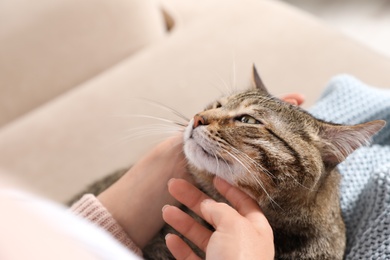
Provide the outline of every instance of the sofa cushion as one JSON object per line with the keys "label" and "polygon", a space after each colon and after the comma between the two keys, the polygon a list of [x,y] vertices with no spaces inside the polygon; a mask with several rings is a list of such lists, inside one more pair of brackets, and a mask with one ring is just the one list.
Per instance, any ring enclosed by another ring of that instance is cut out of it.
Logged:
{"label": "sofa cushion", "polygon": [[[374,52],[362,45],[329,28],[313,17],[287,5],[274,1],[246,0],[198,0],[194,1],[164,0],[163,5],[175,21],[171,34],[157,44],[151,45],[117,65],[28,115],[3,128],[0,132],[0,165],[9,172],[26,180],[52,198],[58,200],[65,200],[93,180],[133,163],[148,149],[163,137],[146,135],[163,130],[158,125],[152,129],[144,127],[134,135],[128,129],[136,129],[151,123],[130,115],[141,114],[172,118],[171,113],[147,102],[132,97],[139,97],[154,100],[174,108],[190,117],[201,110],[208,102],[233,88],[243,88],[249,86],[251,66],[255,62],[264,81],[272,93],[279,95],[290,92],[300,92],[307,96],[307,106],[313,104],[328,80],[334,75],[340,73],[350,73],[370,84],[378,86],[389,86],[390,76],[387,72],[390,65],[389,59]],[[163,128],[169,131],[173,128]]]}
{"label": "sofa cushion", "polygon": [[22,114],[27,112],[45,102],[87,80],[145,46],[161,38],[165,33],[165,24],[162,18],[161,11],[153,0],[121,0],[117,1],[89,0],[84,1],[70,0],[39,0],[35,1],[21,0],[15,1],[10,0],[1,2],[0,7],[0,94],[0,126]]}

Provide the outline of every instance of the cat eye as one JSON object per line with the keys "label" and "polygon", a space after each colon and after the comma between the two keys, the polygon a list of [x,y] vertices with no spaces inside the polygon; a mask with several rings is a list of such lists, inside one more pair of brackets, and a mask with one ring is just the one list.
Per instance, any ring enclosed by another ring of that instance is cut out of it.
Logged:
{"label": "cat eye", "polygon": [[252,117],[248,115],[242,115],[244,116],[240,116],[235,119],[243,123],[250,124],[261,124],[261,122]]}

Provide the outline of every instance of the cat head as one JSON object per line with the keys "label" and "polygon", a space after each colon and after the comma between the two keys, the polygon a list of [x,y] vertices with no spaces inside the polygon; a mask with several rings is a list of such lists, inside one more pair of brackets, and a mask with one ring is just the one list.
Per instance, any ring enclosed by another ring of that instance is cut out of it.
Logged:
{"label": "cat head", "polygon": [[216,175],[245,190],[248,194],[257,199],[264,196],[273,197],[277,193],[301,189],[312,191],[318,188],[320,181],[352,152],[369,141],[371,137],[385,125],[385,121],[379,120],[352,126],[332,124],[315,118],[299,107],[283,101],[269,94],[258,74],[255,67],[253,67],[254,88],[227,96],[222,97],[207,106],[205,110],[195,115],[186,129],[184,140],[184,151],[189,162],[196,170],[197,174],[208,176]]}

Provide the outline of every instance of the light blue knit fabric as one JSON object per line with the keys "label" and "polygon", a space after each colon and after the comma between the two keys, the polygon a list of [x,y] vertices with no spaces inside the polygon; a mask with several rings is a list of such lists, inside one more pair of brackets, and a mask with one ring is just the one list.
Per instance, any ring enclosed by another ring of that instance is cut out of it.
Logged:
{"label": "light blue knit fabric", "polygon": [[368,86],[351,76],[342,75],[336,77],[331,80],[320,100],[308,111],[318,118],[336,123],[349,124],[361,123],[376,119],[383,119],[387,121],[386,127],[374,137],[370,147],[363,147],[357,150],[342,163],[338,167],[342,175],[341,190],[341,206],[347,229],[347,245],[345,259],[390,259],[390,89],[379,89]]}

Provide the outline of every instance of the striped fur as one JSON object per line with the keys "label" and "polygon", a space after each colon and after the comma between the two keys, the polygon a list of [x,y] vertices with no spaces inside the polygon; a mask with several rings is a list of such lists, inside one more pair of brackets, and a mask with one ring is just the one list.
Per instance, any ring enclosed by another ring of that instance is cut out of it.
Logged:
{"label": "striped fur", "polygon": [[[214,189],[212,183],[213,176],[218,176],[243,190],[258,202],[274,231],[276,259],[343,259],[345,244],[345,229],[339,205],[339,186],[340,176],[336,169],[337,164],[341,162],[353,151],[369,141],[370,137],[384,126],[384,121],[376,121],[354,126],[337,125],[318,120],[300,108],[270,96],[254,68],[254,80],[256,88],[220,98],[194,117],[185,130],[184,149],[189,165],[190,171],[201,189],[216,200],[223,200]],[[173,232],[166,226],[160,235],[144,251],[146,259],[172,259],[164,244],[164,237],[167,232]],[[204,255],[198,251],[200,257]]]}
{"label": "striped fur", "polygon": [[[338,189],[340,177],[335,167],[357,148],[369,141],[370,137],[384,126],[384,121],[376,121],[354,126],[345,126],[333,124],[318,120],[300,108],[284,102],[266,93],[264,89],[258,90],[250,90],[219,99],[194,118],[202,117],[201,124],[191,121],[185,132],[185,153],[189,161],[194,177],[200,186],[210,194],[215,194],[210,189],[210,176],[219,176],[245,191],[258,202],[268,219],[274,231],[276,255],[277,259],[342,259],[345,246],[345,229],[340,210]],[[251,123],[246,123],[249,117]]]}

